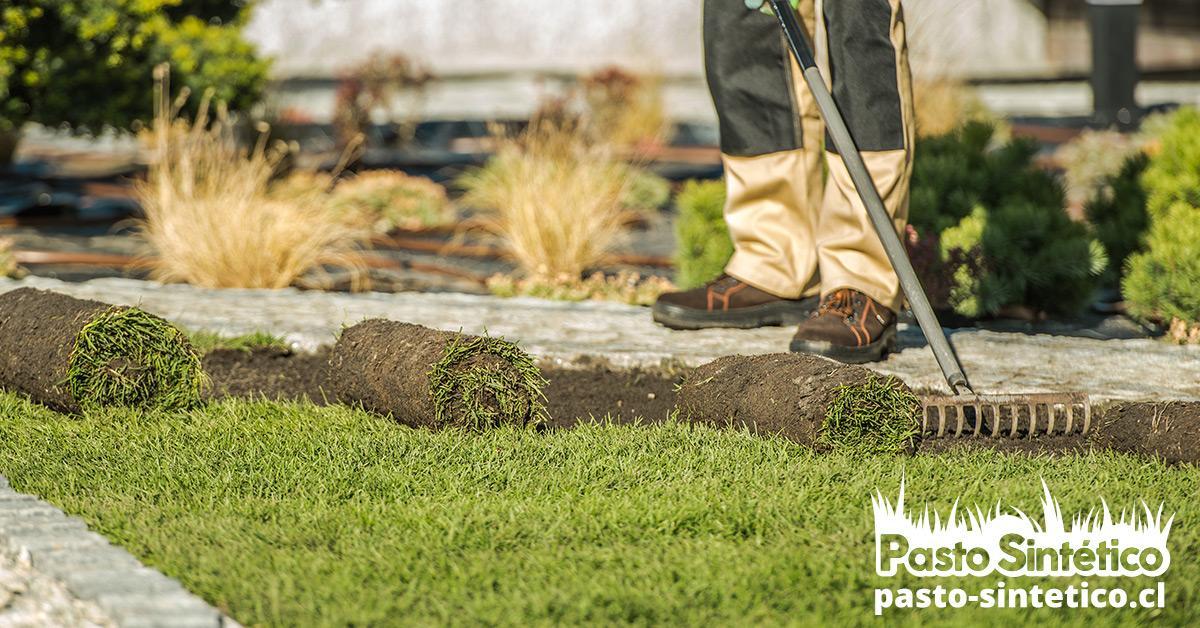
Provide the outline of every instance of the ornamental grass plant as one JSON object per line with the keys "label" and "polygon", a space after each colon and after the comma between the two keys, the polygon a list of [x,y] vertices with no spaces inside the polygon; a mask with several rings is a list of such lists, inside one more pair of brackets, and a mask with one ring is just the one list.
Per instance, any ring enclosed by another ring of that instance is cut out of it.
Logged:
{"label": "ornamental grass plant", "polygon": [[360,248],[366,233],[330,212],[319,189],[297,190],[287,196],[273,196],[268,191],[284,153],[281,149],[265,146],[265,134],[250,150],[237,147],[231,123],[219,105],[212,116],[210,95],[204,97],[194,120],[181,119],[177,113],[188,95],[186,89],[173,104],[168,100],[168,70],[162,65],[156,72],[155,119],[148,134],[153,156],[147,180],[134,188],[145,215],[137,224],[138,234],[148,246],[152,277],[167,282],[181,282],[209,288],[284,288],[308,273],[323,273],[327,267],[345,268],[357,280],[364,276]]}

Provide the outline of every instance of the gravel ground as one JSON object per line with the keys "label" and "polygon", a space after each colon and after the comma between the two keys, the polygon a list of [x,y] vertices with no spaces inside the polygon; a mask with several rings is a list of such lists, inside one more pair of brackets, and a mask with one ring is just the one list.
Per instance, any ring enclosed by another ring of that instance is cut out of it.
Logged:
{"label": "gravel ground", "polygon": [[[696,365],[730,354],[762,354],[786,351],[792,329],[670,331],[652,323],[648,309],[609,303],[564,303],[525,298],[510,299],[458,294],[355,294],[295,291],[210,290],[125,279],[99,279],[78,284],[31,276],[21,281],[0,281],[0,293],[26,285],[119,304],[138,305],[190,329],[204,329],[229,334],[265,331],[280,335],[301,350],[331,344],[342,326],[377,316],[443,329],[497,335],[516,340],[535,355],[566,365],[583,357],[604,358],[616,367],[653,366],[668,362]],[[1066,336],[965,329],[952,332],[952,340],[979,392],[1086,391],[1099,400],[1200,400],[1200,347],[1180,347],[1149,339],[1103,340]],[[940,372],[918,329],[902,325],[899,351],[873,369],[898,376],[916,388],[944,389]]]}
{"label": "gravel ground", "polygon": [[52,626],[75,627],[106,627],[115,625],[100,609],[93,604],[80,601],[74,598],[59,581],[35,572],[26,560],[0,553],[0,625],[9,628],[28,628]]}

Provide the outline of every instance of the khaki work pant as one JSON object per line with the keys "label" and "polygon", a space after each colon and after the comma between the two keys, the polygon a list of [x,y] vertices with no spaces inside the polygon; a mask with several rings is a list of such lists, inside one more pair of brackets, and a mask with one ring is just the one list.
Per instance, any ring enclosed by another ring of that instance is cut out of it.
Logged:
{"label": "khaki work pant", "polygon": [[[728,193],[725,216],[736,250],[726,269],[727,274],[782,298],[797,298],[852,287],[897,312],[904,302],[897,279],[839,154],[825,150],[823,121],[799,68],[779,39],[779,54],[787,54],[785,62],[770,58],[772,46],[744,56],[736,50],[751,28],[766,36],[771,25],[750,17],[716,11],[742,10],[734,0],[708,0],[706,10],[706,50],[709,80],[722,122],[722,149]],[[813,36],[819,63],[844,114],[898,232],[903,232],[907,219],[914,133],[911,77],[901,0],[801,0],[800,13]],[[768,81],[773,63],[790,97],[795,139],[779,138],[788,129],[779,107],[771,108],[770,87],[760,82],[765,72]]]}

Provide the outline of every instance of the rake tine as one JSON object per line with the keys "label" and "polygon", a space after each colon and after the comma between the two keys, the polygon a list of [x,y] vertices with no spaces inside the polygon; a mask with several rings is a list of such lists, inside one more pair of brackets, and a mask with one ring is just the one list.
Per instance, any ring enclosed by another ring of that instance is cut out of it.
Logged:
{"label": "rake tine", "polygon": [[[922,431],[933,437],[948,437],[1020,438],[1022,427],[1022,412],[1027,413],[1026,435],[1030,440],[1042,435],[1073,435],[1077,433],[1077,415],[1083,412],[1082,434],[1088,433],[1091,428],[1091,409],[1088,397],[1082,394],[1049,394],[940,397],[932,396],[923,398]],[[985,428],[990,408],[992,429]],[[1001,425],[1006,413],[1010,424]],[[1045,424],[1040,424],[1042,411],[1046,416]],[[937,414],[936,432],[934,428],[934,413]],[[1059,420],[1063,413],[1066,421]],[[970,427],[969,420],[974,421],[974,425]]]}

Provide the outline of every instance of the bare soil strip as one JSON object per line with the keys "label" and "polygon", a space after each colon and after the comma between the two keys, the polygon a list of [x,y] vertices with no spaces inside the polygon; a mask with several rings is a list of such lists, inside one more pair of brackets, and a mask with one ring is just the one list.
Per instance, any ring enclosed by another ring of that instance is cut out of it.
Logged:
{"label": "bare soil strip", "polygon": [[[960,449],[978,449],[1035,455],[1059,455],[1104,450],[1158,457],[1174,463],[1200,463],[1200,403],[1172,402],[1168,403],[1118,403],[1096,408],[1097,424],[1089,436],[1039,436],[1032,438],[947,438],[922,440],[917,448],[919,453],[937,453]],[[620,423],[639,421],[650,424],[668,419],[674,409],[683,373],[648,369],[620,370],[604,365],[586,364],[568,368],[542,366],[542,374],[549,382],[545,388],[550,426],[563,429],[608,416]],[[329,351],[307,354],[268,349],[251,351],[217,350],[204,357],[204,368],[213,381],[210,397],[263,397],[280,400],[309,400],[319,404],[336,402],[324,375]],[[786,412],[768,397],[754,397],[750,391],[771,386],[748,380],[744,384],[750,387],[726,402],[750,408],[770,408],[777,418],[771,428],[785,435],[811,435],[812,417],[797,421],[784,418],[796,412]],[[811,412],[819,402],[815,394],[810,400],[795,399]],[[772,431],[766,426],[760,423],[760,431]],[[771,379],[766,371],[758,379]]]}

